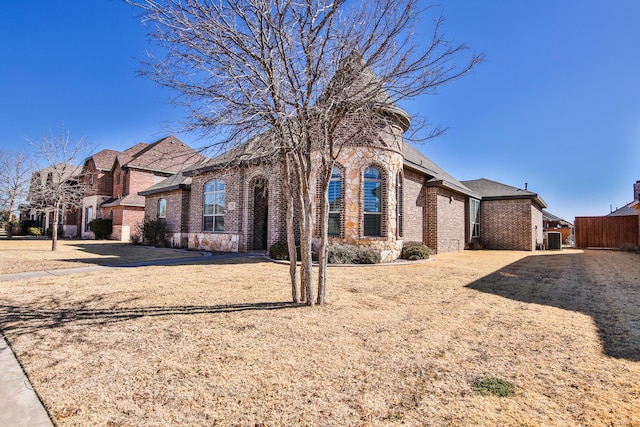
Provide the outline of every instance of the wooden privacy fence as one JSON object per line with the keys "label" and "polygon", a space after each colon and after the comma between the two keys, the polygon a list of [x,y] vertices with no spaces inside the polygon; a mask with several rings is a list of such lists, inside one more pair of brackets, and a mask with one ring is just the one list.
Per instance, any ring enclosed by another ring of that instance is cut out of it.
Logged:
{"label": "wooden privacy fence", "polygon": [[640,220],[638,215],[633,215],[629,216],[580,217],[575,217],[575,245],[579,248],[595,247],[600,248],[620,248],[627,245],[640,245]]}

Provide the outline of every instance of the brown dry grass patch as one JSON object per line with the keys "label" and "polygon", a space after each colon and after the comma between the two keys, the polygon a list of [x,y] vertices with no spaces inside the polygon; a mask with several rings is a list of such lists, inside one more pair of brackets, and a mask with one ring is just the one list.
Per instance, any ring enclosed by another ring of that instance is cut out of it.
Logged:
{"label": "brown dry grass patch", "polygon": [[[412,265],[329,269],[329,305],[313,308],[289,305],[288,266],[242,259],[217,264],[142,268],[4,283],[0,287],[0,326],[57,425],[274,425],[640,425],[640,321],[640,270],[637,254],[600,251],[567,251],[537,254],[485,251],[438,255],[433,262]],[[515,395],[507,398],[480,395],[471,388],[476,380],[488,377],[502,378],[516,385]]]}
{"label": "brown dry grass patch", "polygon": [[156,259],[165,259],[197,256],[198,253],[133,245],[119,242],[88,240],[57,240],[57,251],[51,251],[51,240],[40,238],[14,237],[13,239],[0,239],[0,274],[11,274],[25,272],[66,269],[66,268],[85,267],[92,265],[112,265]]}

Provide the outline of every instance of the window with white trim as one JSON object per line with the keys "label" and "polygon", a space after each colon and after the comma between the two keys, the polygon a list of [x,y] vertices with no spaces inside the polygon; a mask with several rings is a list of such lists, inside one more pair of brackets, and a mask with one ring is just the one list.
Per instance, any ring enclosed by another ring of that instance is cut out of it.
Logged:
{"label": "window with white trim", "polygon": [[475,238],[480,237],[479,220],[479,215],[480,201],[476,199],[470,198],[470,234],[471,238]]}
{"label": "window with white trim", "polygon": [[378,237],[382,235],[382,175],[380,170],[375,167],[368,167],[364,172],[364,211],[363,220],[364,236],[371,236]]}
{"label": "window with white trim", "polygon": [[93,219],[93,207],[90,206],[85,209],[85,231],[90,231],[90,227],[89,224]]}
{"label": "window with white trim", "polygon": [[341,233],[342,200],[342,174],[339,168],[333,167],[328,189],[329,214],[328,223],[328,235],[333,236],[339,236]]}
{"label": "window with white trim", "polygon": [[166,199],[162,198],[158,200],[157,214],[158,218],[166,218],[166,213],[167,203]]}
{"label": "window with white trim", "polygon": [[204,202],[203,225],[203,231],[224,232],[224,227],[225,192],[225,185],[224,181],[217,179],[213,179],[205,184],[204,191]]}

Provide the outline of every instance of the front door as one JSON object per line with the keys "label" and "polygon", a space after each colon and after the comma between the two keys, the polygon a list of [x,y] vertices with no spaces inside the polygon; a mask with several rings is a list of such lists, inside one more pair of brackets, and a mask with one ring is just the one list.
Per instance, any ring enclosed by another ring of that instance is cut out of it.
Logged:
{"label": "front door", "polygon": [[254,202],[253,211],[254,215],[253,228],[253,241],[252,250],[267,250],[268,214],[268,191],[267,182],[263,180],[257,182],[254,188]]}

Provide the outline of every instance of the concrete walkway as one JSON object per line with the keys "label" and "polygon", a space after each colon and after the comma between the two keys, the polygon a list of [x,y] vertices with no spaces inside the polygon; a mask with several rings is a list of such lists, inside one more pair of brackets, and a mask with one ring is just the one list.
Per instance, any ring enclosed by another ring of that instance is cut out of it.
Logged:
{"label": "concrete walkway", "polygon": [[[48,414],[43,405],[27,378],[13,352],[2,335],[0,335],[0,427],[35,427],[54,426]],[[204,254],[197,257],[154,260],[121,264],[110,266],[92,266],[73,268],[0,275],[0,281],[15,280],[51,276],[60,276],[87,272],[131,268],[156,265],[174,265],[206,261],[211,262],[232,258],[264,258],[264,253],[231,253],[218,255]]]}
{"label": "concrete walkway", "polygon": [[0,336],[0,426],[23,427],[36,427],[53,426],[49,416],[24,373],[14,354],[2,336]]}

